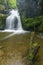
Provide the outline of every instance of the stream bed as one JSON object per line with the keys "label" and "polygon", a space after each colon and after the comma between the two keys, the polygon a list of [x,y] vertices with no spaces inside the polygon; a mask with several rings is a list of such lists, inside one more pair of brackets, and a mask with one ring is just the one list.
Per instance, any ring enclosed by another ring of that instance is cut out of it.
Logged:
{"label": "stream bed", "polygon": [[[26,34],[22,34],[14,35],[11,37],[4,40],[0,40],[0,65],[30,65],[29,62],[28,58],[27,60],[27,56],[29,53],[29,46],[31,34],[29,33],[24,33]],[[36,42],[41,46],[38,54],[39,54],[39,61],[38,59],[36,63],[34,64],[36,65],[43,65],[43,46],[42,48],[43,44],[43,39],[39,38],[36,36],[35,36],[34,40],[35,44]],[[3,38],[4,37],[4,33],[2,33],[4,32],[0,33],[0,39]],[[6,36],[10,34],[9,32],[9,34],[7,33],[6,32]],[[1,36],[2,34],[2,37]]]}

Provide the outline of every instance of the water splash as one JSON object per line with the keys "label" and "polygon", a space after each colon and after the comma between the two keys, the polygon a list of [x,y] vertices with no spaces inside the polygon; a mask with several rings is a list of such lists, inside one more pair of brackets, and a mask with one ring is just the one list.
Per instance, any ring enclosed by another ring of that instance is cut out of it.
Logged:
{"label": "water splash", "polygon": [[10,14],[6,19],[6,30],[23,30],[20,17],[18,10],[14,10],[10,11],[9,15]]}

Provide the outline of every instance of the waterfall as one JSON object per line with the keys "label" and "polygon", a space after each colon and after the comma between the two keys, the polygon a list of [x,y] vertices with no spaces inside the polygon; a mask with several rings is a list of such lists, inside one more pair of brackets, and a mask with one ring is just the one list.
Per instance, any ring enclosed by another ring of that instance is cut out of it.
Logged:
{"label": "waterfall", "polygon": [[14,10],[10,11],[9,15],[6,19],[6,30],[23,30],[20,17],[18,10]]}
{"label": "waterfall", "polygon": [[10,11],[9,15],[6,19],[6,23],[5,27],[6,25],[5,30],[1,31],[0,32],[14,32],[14,34],[9,35],[6,37],[4,38],[7,38],[15,34],[27,33],[26,32],[28,31],[23,30],[20,17],[18,10],[11,9],[13,10],[11,11]]}

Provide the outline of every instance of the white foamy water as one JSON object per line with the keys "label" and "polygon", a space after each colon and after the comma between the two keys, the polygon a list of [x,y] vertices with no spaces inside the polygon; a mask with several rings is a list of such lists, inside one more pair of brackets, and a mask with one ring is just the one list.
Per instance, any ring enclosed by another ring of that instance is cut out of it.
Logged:
{"label": "white foamy water", "polygon": [[9,15],[10,14],[6,19],[6,30],[11,30],[9,31],[13,30],[11,31],[16,30],[23,30],[20,17],[18,10],[14,10],[10,11]]}
{"label": "white foamy water", "polygon": [[27,32],[28,31],[24,31],[22,27],[20,16],[18,10],[14,10],[13,8],[13,10],[9,12],[9,15],[6,19],[6,26],[5,30],[1,31],[0,32],[14,32],[15,34],[19,34]]}

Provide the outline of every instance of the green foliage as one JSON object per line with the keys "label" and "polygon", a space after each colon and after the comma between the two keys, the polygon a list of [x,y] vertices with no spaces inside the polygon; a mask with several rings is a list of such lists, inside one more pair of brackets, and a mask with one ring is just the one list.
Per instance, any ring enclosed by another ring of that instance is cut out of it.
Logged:
{"label": "green foliage", "polygon": [[6,15],[0,14],[0,29],[4,29],[5,27],[5,25]]}
{"label": "green foliage", "polygon": [[37,31],[40,32],[42,32],[43,34],[43,21],[42,24],[38,27]]}
{"label": "green foliage", "polygon": [[3,4],[3,6],[6,2],[6,0],[0,0],[0,4]]}
{"label": "green foliage", "polygon": [[0,4],[5,6],[6,9],[12,8],[16,8],[16,0],[0,0]]}
{"label": "green foliage", "polygon": [[9,0],[10,7],[12,8],[16,7],[16,0]]}
{"label": "green foliage", "polygon": [[43,32],[43,15],[39,17],[41,19],[39,21],[41,22],[40,26],[37,27],[37,31],[39,32]]}
{"label": "green foliage", "polygon": [[[38,31],[38,29],[41,31],[42,31],[43,28],[43,15],[42,16],[38,16],[33,18],[22,18],[22,24],[24,29],[26,29],[26,30],[34,30],[34,26],[35,26],[35,30]],[[37,28],[39,28],[37,29]],[[41,30],[40,29],[41,29]]]}
{"label": "green foliage", "polygon": [[33,58],[33,54],[31,52],[28,57],[31,62]]}

